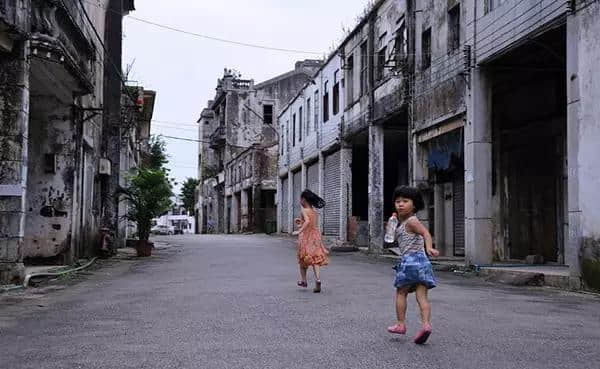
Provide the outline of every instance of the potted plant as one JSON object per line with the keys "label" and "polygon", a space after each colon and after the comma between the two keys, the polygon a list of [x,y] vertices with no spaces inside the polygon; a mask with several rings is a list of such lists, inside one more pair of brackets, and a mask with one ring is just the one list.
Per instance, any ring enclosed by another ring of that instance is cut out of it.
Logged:
{"label": "potted plant", "polygon": [[171,195],[172,197],[171,185],[165,171],[160,169],[141,168],[136,170],[132,176],[128,178],[128,185],[118,191],[120,196],[120,201],[128,201],[128,211],[123,218],[136,223],[138,239],[136,244],[137,256],[142,257],[151,255],[152,245],[149,241],[150,232],[152,225],[152,219],[166,212],[171,207]]}

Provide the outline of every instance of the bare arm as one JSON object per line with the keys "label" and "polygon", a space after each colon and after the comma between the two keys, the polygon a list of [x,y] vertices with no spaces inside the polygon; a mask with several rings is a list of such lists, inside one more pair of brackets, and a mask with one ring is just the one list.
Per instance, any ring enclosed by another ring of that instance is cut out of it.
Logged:
{"label": "bare arm", "polygon": [[415,217],[409,219],[406,225],[407,231],[413,233],[421,235],[424,239],[425,243],[425,248],[428,255],[433,256],[439,256],[439,251],[433,248],[433,242],[432,237],[430,233],[424,225]]}
{"label": "bare arm", "polygon": [[310,217],[309,211],[303,208],[301,210],[301,214],[302,218],[301,223],[297,223],[297,224],[301,224],[300,229],[293,233],[296,235],[301,233],[309,226],[311,218]]}

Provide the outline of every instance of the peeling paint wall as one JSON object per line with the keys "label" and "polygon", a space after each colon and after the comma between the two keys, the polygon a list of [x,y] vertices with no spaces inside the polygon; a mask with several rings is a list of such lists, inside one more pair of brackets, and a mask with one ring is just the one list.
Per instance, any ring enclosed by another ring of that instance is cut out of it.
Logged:
{"label": "peeling paint wall", "polygon": [[70,234],[73,222],[74,178],[76,169],[75,156],[75,127],[71,120],[70,108],[55,99],[38,97],[32,100],[29,135],[29,151],[27,196],[26,207],[26,221],[24,245],[24,257],[51,257],[62,254],[68,258],[67,254],[71,252]]}

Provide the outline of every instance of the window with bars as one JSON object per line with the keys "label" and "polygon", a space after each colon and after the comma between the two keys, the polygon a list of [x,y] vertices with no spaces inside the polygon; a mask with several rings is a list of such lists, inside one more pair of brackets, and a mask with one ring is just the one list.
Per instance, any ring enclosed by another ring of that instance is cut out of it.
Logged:
{"label": "window with bars", "polygon": [[431,28],[429,28],[422,33],[422,48],[421,52],[422,62],[422,67],[421,65],[422,70],[428,69],[431,65]]}
{"label": "window with bars", "polygon": [[368,84],[368,45],[367,40],[361,44],[360,48],[361,52],[360,81],[360,92],[361,96],[367,92]]}
{"label": "window with bars", "polygon": [[306,102],[306,124],[307,134],[311,133],[310,132],[311,116],[311,98],[309,97]]}
{"label": "window with bars", "polygon": [[354,59],[352,55],[347,58],[346,64],[347,73],[346,82],[347,80],[346,89],[346,100],[348,107],[354,100]]}
{"label": "window with bars", "polygon": [[384,75],[385,67],[387,52],[387,47],[384,47],[378,52],[377,57],[377,61],[376,78],[378,81],[382,79],[383,79]]}
{"label": "window with bars", "polygon": [[339,70],[334,71],[334,84],[332,94],[333,92],[333,114],[334,116],[338,114],[339,112],[339,101],[340,95],[339,97],[340,82],[338,78],[339,74]]}
{"label": "window with bars", "polygon": [[329,97],[328,86],[328,82],[327,80],[324,84],[323,105],[323,123],[326,123],[329,119]]}
{"label": "window with bars", "polygon": [[292,117],[292,143],[295,148],[296,142],[296,114],[294,113]]}
{"label": "window with bars", "polygon": [[319,92],[317,89],[314,94],[314,105],[315,103],[314,110],[314,123],[313,121],[314,126],[314,130],[317,131],[318,130],[319,116]]}
{"label": "window with bars", "polygon": [[458,49],[460,45],[460,3],[452,7],[448,12],[448,54],[454,53]]}
{"label": "window with bars", "polygon": [[273,106],[268,104],[264,104],[266,105],[263,105],[263,122],[266,124],[272,124],[273,122]]}
{"label": "window with bars", "polygon": [[303,136],[303,110],[302,106],[300,106],[298,111],[298,115],[299,123],[298,121],[299,131],[299,140],[301,143]]}

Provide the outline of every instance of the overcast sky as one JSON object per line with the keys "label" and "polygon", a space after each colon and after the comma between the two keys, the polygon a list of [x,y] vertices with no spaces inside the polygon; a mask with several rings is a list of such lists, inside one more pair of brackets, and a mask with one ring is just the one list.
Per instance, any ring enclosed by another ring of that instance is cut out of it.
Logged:
{"label": "overcast sky", "polygon": [[[243,78],[254,79],[257,83],[292,69],[295,61],[307,58],[321,58],[323,54],[317,55],[282,52],[251,48],[204,39],[163,29],[126,17],[124,23],[124,63],[129,64],[136,60],[128,79],[138,81],[144,88],[158,91],[154,117],[158,122],[152,122],[152,133],[193,139],[197,138],[196,122],[201,111],[214,96],[217,79],[221,77],[225,67],[240,70]],[[242,42],[282,48],[325,53],[342,37],[342,26],[351,27],[368,0],[136,0],[137,10],[130,15],[146,20],[195,33]],[[187,177],[197,177],[197,143],[167,139],[172,175],[181,183]]]}

